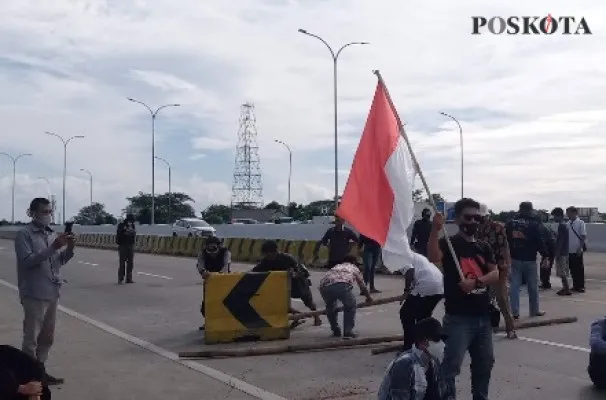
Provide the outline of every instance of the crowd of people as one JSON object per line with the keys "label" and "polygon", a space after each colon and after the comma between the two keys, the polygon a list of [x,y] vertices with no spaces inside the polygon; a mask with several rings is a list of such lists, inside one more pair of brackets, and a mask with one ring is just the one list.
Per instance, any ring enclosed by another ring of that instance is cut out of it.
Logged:
{"label": "crowd of people", "polygon": [[[574,206],[566,210],[567,222],[560,207],[551,212],[558,229],[546,228],[535,216],[531,202],[521,202],[518,214],[505,224],[491,220],[487,207],[465,197],[455,204],[455,221],[459,232],[448,237],[441,237],[445,219],[439,212],[432,217],[429,209],[423,211],[421,220],[415,222],[410,245],[415,251],[411,264],[402,266],[405,299],[399,312],[405,339],[402,351],[388,367],[378,395],[379,400],[455,399],[456,393],[455,381],[467,352],[471,359],[471,387],[473,400],[488,400],[491,372],[494,364],[493,331],[503,314],[508,339],[516,339],[515,322],[520,316],[519,298],[521,288],[525,283],[529,296],[529,313],[530,317],[546,315],[539,307],[538,288],[549,290],[553,265],[564,287],[556,294],[564,296],[585,292],[583,255],[586,250],[587,231]],[[73,258],[76,240],[72,232],[56,233],[50,227],[52,207],[46,198],[35,198],[27,211],[33,220],[20,231],[15,241],[19,297],[24,313],[22,347],[0,346],[0,393],[3,399],[17,399],[39,396],[44,400],[50,399],[50,386],[63,383],[63,379],[48,374],[46,365],[54,337],[59,295],[62,284],[61,268]],[[328,246],[328,270],[319,282],[319,291],[324,301],[332,335],[346,339],[355,338],[356,302],[355,285],[368,302],[373,302],[372,294],[379,293],[374,280],[375,269],[380,259],[381,247],[373,239],[357,235],[339,217],[314,248],[314,262],[318,259],[319,247]],[[312,311],[318,309],[312,295],[309,270],[291,255],[279,251],[276,241],[267,240],[262,247],[262,259],[250,272],[288,271],[291,278],[291,297],[300,299]],[[219,238],[207,238],[197,260],[197,269],[204,283],[211,274],[230,272],[232,255]],[[591,353],[588,373],[597,387],[606,388],[606,319],[599,319],[591,327]],[[117,241],[119,248],[118,283],[133,283],[133,249],[136,233],[133,217],[129,215],[118,227]],[[444,298],[445,315],[442,324],[432,317],[434,308]],[[351,252],[357,245],[362,252],[363,272]],[[336,302],[343,303],[343,328],[338,324]],[[323,323],[317,315],[314,319],[316,326]],[[537,266],[537,254],[542,257]]]}

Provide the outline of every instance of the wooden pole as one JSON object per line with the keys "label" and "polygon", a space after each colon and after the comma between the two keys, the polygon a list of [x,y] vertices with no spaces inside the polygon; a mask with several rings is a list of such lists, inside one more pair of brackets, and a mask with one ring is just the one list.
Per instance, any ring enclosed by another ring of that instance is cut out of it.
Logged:
{"label": "wooden pole", "polygon": [[[390,297],[374,300],[370,303],[364,302],[356,304],[358,309],[365,308],[373,306],[386,304],[395,302],[402,301],[407,297],[404,294],[399,296]],[[326,310],[316,310],[318,311],[305,312],[293,314],[289,315],[289,320],[297,321],[301,319],[310,318],[326,314]],[[343,311],[343,307],[341,306],[336,308],[336,312]]]}
{"label": "wooden pole", "polygon": [[179,357],[183,359],[217,358],[240,357],[270,355],[288,353],[345,348],[355,347],[388,342],[402,340],[402,335],[394,336],[370,337],[345,340],[334,340],[329,342],[319,343],[311,343],[295,344],[263,348],[234,349],[212,350],[179,353]]}
{"label": "wooden pole", "polygon": [[[525,329],[537,327],[547,326],[560,324],[573,323],[578,321],[578,317],[563,317],[561,318],[555,318],[532,321],[525,321],[520,323],[516,325],[516,329],[520,330]],[[370,351],[372,355],[376,355],[391,352],[398,351],[402,349],[403,343],[396,344],[392,344],[374,348]],[[498,328],[498,332],[504,332],[506,331],[505,327],[501,326]]]}
{"label": "wooden pole", "polygon": [[[408,138],[404,128],[404,125],[401,120],[389,93],[381,74],[379,70],[374,70],[373,72],[377,77],[385,93],[390,106],[397,121],[400,133],[406,144],[416,171],[420,178],[428,197],[429,202],[435,213],[439,213],[437,207],[416,157]],[[442,229],[448,247],[462,280],[465,279],[460,264],[453,247],[446,229],[445,224]]]}

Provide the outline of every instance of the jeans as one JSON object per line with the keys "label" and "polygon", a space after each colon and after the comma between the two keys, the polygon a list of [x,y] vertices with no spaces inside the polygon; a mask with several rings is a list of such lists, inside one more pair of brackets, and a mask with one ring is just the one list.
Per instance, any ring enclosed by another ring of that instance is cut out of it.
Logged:
{"label": "jeans", "polygon": [[400,319],[404,333],[404,343],[403,350],[405,351],[411,349],[414,343],[416,331],[415,327],[417,322],[427,318],[430,318],[435,308],[442,298],[442,295],[434,295],[422,297],[418,295],[408,295],[400,310]]}
{"label": "jeans", "polygon": [[569,255],[569,266],[570,272],[572,279],[572,285],[573,289],[585,289],[584,261],[582,252],[580,255],[573,253]]}
{"label": "jeans", "polygon": [[343,305],[343,322],[344,334],[352,333],[355,325],[356,305],[356,299],[353,293],[353,289],[352,285],[346,283],[338,282],[320,288],[320,293],[324,300],[326,307],[326,312],[327,318],[333,331],[339,330],[338,320],[337,322],[338,313],[336,310],[336,303],[338,299]]}
{"label": "jeans", "polygon": [[51,347],[54,341],[55,330],[58,300],[50,301],[36,299],[29,297],[22,297],[21,302],[24,311],[22,351],[43,364],[47,361]]}
{"label": "jeans", "polygon": [[120,282],[124,280],[125,274],[127,281],[132,281],[132,276],[134,264],[134,245],[119,245],[119,268],[118,277]]}
{"label": "jeans", "polygon": [[538,274],[538,267],[536,261],[524,261],[512,259],[511,272],[511,280],[510,301],[512,313],[515,317],[520,315],[520,290],[522,285],[522,281],[525,279],[527,287],[529,300],[529,316],[536,316],[539,312]]}
{"label": "jeans", "polygon": [[444,359],[442,364],[443,372],[447,387],[447,391],[451,398],[456,398],[456,390],[455,379],[460,373],[461,366],[466,352],[469,351],[471,362],[471,388],[473,400],[488,400],[489,388],[492,369],[494,365],[493,335],[490,316],[475,316],[453,315],[445,314],[443,322],[444,335],[446,334]]}
{"label": "jeans", "polygon": [[376,266],[379,260],[381,253],[381,248],[376,249],[370,248],[371,249],[364,248],[363,253],[363,263],[364,267],[363,276],[364,282],[372,288],[375,288],[374,282],[375,272]]}

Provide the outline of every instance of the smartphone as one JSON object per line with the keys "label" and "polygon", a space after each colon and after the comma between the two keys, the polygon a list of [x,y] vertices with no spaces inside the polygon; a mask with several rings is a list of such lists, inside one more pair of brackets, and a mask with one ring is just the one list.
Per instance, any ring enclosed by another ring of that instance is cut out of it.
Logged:
{"label": "smartphone", "polygon": [[72,232],[72,228],[74,223],[72,222],[65,222],[65,226],[64,233],[69,234],[73,233]]}

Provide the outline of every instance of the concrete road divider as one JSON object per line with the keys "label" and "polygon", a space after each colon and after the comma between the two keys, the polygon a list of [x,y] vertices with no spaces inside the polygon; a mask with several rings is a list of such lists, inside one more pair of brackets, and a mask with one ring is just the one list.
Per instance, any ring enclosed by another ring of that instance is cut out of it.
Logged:
{"label": "concrete road divider", "polygon": [[290,280],[287,272],[269,272],[265,273],[244,273],[212,274],[204,282],[205,344],[225,343],[241,341],[288,339],[290,335],[288,314],[290,306]]}

